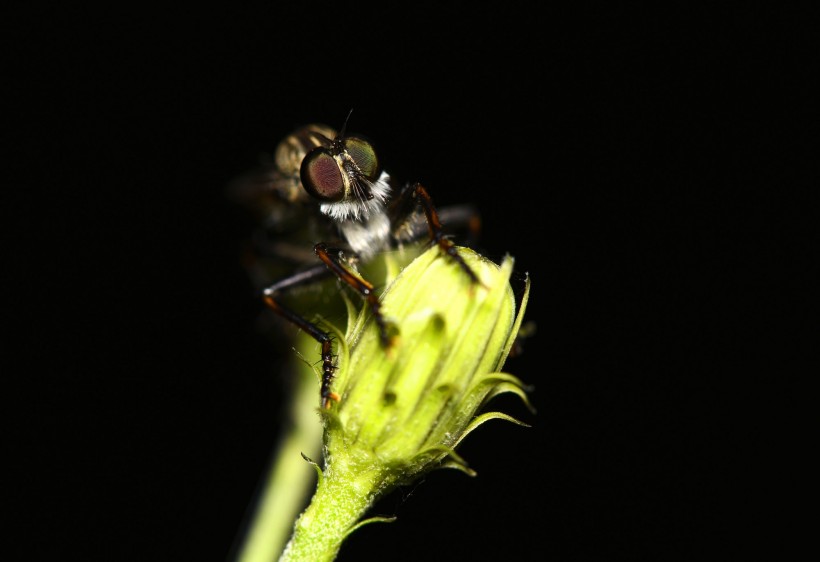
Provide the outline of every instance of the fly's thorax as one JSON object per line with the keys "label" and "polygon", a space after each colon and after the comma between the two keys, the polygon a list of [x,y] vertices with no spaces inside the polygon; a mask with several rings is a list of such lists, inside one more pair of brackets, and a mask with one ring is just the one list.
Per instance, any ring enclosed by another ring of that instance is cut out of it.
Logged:
{"label": "fly's thorax", "polygon": [[355,254],[364,260],[368,260],[388,247],[391,239],[391,222],[383,206],[380,211],[371,213],[365,219],[342,221],[338,223],[341,234]]}

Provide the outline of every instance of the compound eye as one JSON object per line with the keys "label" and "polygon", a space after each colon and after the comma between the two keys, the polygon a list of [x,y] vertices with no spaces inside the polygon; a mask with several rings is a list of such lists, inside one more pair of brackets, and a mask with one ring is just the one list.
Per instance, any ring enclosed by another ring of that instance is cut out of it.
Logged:
{"label": "compound eye", "polygon": [[326,149],[318,148],[308,153],[303,160],[300,169],[301,181],[308,194],[321,201],[328,202],[337,202],[344,197],[345,189],[341,171],[334,158]]}
{"label": "compound eye", "polygon": [[372,145],[366,140],[356,137],[349,137],[344,140],[344,146],[350,156],[367,179],[373,183],[377,180],[381,172],[378,158]]}

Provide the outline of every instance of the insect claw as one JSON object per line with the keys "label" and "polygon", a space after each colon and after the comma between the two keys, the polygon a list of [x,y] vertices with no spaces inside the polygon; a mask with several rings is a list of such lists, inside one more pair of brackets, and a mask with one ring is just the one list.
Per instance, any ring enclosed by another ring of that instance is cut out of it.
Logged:
{"label": "insect claw", "polygon": [[392,336],[389,341],[385,347],[385,352],[387,356],[391,359],[395,357],[396,350],[398,347],[398,336]]}
{"label": "insect claw", "polygon": [[327,395],[323,397],[322,405],[325,410],[330,409],[332,402],[339,403],[341,399],[337,393],[333,392],[329,392]]}

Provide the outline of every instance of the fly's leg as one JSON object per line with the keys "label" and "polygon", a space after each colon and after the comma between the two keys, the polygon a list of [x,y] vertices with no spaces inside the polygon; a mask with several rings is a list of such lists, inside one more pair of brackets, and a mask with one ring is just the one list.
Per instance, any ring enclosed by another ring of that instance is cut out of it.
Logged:
{"label": "fly's leg", "polygon": [[329,408],[332,401],[338,402],[341,397],[330,389],[337,367],[333,364],[332,341],[330,334],[284,305],[279,299],[280,295],[288,289],[297,286],[305,285],[332,274],[355,290],[365,299],[373,314],[374,319],[379,329],[381,342],[386,348],[391,343],[386,322],[380,308],[380,304],[373,285],[352,272],[343,265],[339,250],[330,249],[323,243],[317,243],[314,248],[314,252],[324,264],[284,279],[265,289],[263,295],[264,303],[276,313],[303,330],[321,345],[322,373],[321,392],[322,404],[325,409]]}
{"label": "fly's leg", "polygon": [[[428,192],[422,185],[417,183],[412,187],[412,197],[420,202],[426,216],[429,233],[432,242],[436,243],[442,251],[456,261],[474,283],[480,284],[481,283],[477,276],[458,253],[456,247],[451,240],[445,237],[443,229],[438,215]],[[476,230],[479,225],[475,225]]]}
{"label": "fly's leg", "polygon": [[266,288],[263,292],[263,299],[266,305],[276,313],[304,331],[321,345],[322,374],[321,391],[322,404],[325,409],[329,408],[331,401],[339,402],[340,396],[330,390],[330,385],[334,376],[336,368],[333,363],[332,350],[332,340],[329,333],[319,328],[316,324],[309,321],[281,303],[279,298],[282,293],[291,288],[306,285],[326,277],[330,273],[326,267],[320,265],[281,280]]}
{"label": "fly's leg", "polygon": [[335,276],[358,292],[366,301],[372,312],[374,320],[378,326],[381,341],[384,347],[388,347],[390,343],[387,324],[381,311],[381,306],[372,284],[347,269],[342,263],[339,250],[329,248],[323,243],[319,243],[314,246],[314,251],[319,258]]}

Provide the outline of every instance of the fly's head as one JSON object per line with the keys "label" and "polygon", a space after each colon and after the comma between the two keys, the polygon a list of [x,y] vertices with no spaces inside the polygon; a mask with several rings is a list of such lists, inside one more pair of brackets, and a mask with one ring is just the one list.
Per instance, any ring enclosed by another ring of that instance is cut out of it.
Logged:
{"label": "fly's head", "polygon": [[375,150],[370,142],[358,136],[344,136],[344,133],[330,137],[316,129],[308,133],[317,145],[305,155],[300,164],[300,180],[305,192],[320,203],[320,208],[323,213],[338,221],[358,221],[368,219],[371,215],[382,213],[390,192],[389,177],[382,169]]}

